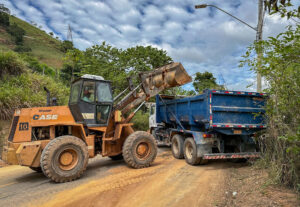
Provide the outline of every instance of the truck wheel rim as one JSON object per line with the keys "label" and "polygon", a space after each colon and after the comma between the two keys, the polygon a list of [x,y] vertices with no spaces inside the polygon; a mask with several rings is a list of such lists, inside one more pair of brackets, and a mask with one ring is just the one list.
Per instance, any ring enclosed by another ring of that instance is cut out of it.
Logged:
{"label": "truck wheel rim", "polygon": [[72,149],[65,149],[60,153],[58,161],[59,161],[59,167],[63,170],[72,170],[77,165],[78,161],[78,155],[76,151]]}
{"label": "truck wheel rim", "polygon": [[136,154],[139,159],[144,160],[148,157],[151,151],[149,144],[150,143],[144,142],[142,142],[138,144],[136,148]]}
{"label": "truck wheel rim", "polygon": [[187,143],[186,146],[186,155],[188,159],[192,159],[193,155],[193,148],[191,144],[189,143]]}
{"label": "truck wheel rim", "polygon": [[178,143],[177,140],[174,140],[172,146],[174,153],[175,154],[177,154],[179,151]]}

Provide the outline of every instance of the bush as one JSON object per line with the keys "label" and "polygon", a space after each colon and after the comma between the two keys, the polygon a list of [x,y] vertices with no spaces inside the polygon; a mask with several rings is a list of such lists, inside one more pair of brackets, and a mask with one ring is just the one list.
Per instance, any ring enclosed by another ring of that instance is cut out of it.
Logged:
{"label": "bush", "polygon": [[24,64],[19,58],[17,54],[13,52],[3,52],[5,53],[0,53],[0,78],[3,78],[4,75],[19,75],[23,72],[24,72],[25,65]]}
{"label": "bush", "polygon": [[[265,41],[263,41],[250,47],[245,56],[245,62],[255,71],[261,73],[267,82],[268,86],[266,90],[270,97],[267,103],[266,111],[268,123],[268,128],[264,139],[261,140],[265,159],[268,167],[272,172],[276,181],[297,188],[300,184],[300,95],[300,58],[300,24],[296,28],[288,27],[287,31],[278,35],[276,38],[272,37]],[[257,60],[252,54],[254,50],[263,48],[263,55],[261,59],[261,67],[258,67]]]}
{"label": "bush", "polygon": [[34,57],[29,54],[23,54],[21,55],[22,59],[26,62],[27,67],[31,69],[32,71],[37,72],[41,74],[47,75],[50,76],[54,78],[56,74],[56,70],[43,63],[41,63]]}
{"label": "bush", "polygon": [[9,18],[9,14],[2,12],[0,12],[0,25],[5,26],[3,27],[8,27],[10,24]]}
{"label": "bush", "polygon": [[15,52],[31,52],[32,50],[30,47],[21,45],[17,45],[14,49]]}
{"label": "bush", "polygon": [[59,105],[63,105],[67,104],[68,99],[69,95],[69,90],[66,86],[50,77],[45,76],[35,73],[26,72],[19,76],[6,78],[5,80],[0,82],[0,119],[4,120],[11,119],[14,110],[18,108],[23,108],[39,106],[46,106],[46,93],[43,88],[45,85],[49,89],[52,97],[56,97]]}
{"label": "bush", "polygon": [[71,41],[65,40],[62,42],[61,49],[62,52],[67,52],[69,50],[74,49],[73,43]]}
{"label": "bush", "polygon": [[17,25],[18,24],[13,23],[15,24],[9,26],[8,28],[8,32],[13,36],[14,40],[17,45],[22,45],[23,43],[23,37],[25,34],[25,30]]}
{"label": "bush", "polygon": [[139,130],[146,131],[149,129],[149,113],[147,110],[146,112],[142,110],[139,110],[135,115],[133,119],[132,118],[132,123],[134,123],[133,127],[135,130]]}

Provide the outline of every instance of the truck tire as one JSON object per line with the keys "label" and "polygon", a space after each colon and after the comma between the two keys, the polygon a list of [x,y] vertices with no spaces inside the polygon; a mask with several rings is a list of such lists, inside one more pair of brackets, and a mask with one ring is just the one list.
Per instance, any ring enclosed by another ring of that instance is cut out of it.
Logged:
{"label": "truck tire", "polygon": [[109,156],[110,159],[117,161],[118,160],[122,160],[123,159],[123,155],[121,154],[113,156]]}
{"label": "truck tire", "polygon": [[196,144],[193,138],[186,138],[184,142],[184,156],[187,163],[191,165],[197,165],[201,162],[202,158],[198,158],[197,155],[197,149]]}
{"label": "truck tire", "polygon": [[173,153],[174,158],[179,159],[183,159],[184,157],[184,153],[183,148],[184,144],[184,140],[182,136],[178,134],[177,134],[172,137],[172,142],[171,146],[172,150],[172,155]]}
{"label": "truck tire", "polygon": [[42,153],[41,158],[41,167],[44,174],[55,182],[59,183],[68,182],[77,179],[82,175],[86,168],[88,161],[89,156],[88,155],[88,149],[86,144],[80,139],[76,137],[72,136],[62,136],[52,140],[47,144]]}
{"label": "truck tire", "polygon": [[30,169],[38,173],[42,173],[43,172],[41,168],[42,167],[29,167]]}
{"label": "truck tire", "polygon": [[156,157],[157,153],[157,146],[156,146],[154,137],[150,134],[146,132],[142,131],[136,131],[127,137],[123,146],[123,156],[125,161],[130,167],[138,169],[141,168],[149,167]]}

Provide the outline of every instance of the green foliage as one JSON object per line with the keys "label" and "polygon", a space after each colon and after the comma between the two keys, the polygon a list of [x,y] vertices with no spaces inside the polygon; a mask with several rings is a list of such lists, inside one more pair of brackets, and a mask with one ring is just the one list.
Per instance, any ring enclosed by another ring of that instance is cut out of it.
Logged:
{"label": "green foliage", "polygon": [[18,53],[25,52],[31,52],[32,50],[30,47],[22,45],[17,45],[14,50],[16,52],[20,52]]}
{"label": "green foliage", "polygon": [[[267,82],[268,86],[266,90],[270,97],[267,104],[266,112],[268,119],[268,129],[266,134],[266,138],[263,142],[265,153],[265,157],[271,164],[277,166],[273,169],[278,169],[280,182],[291,185],[295,187],[300,183],[300,164],[299,160],[300,150],[300,95],[299,97],[300,87],[300,24],[296,28],[288,27],[287,31],[278,35],[276,38],[271,37],[267,40],[250,46],[242,62],[243,64],[247,64],[256,72],[260,72]],[[253,54],[257,47],[263,48],[263,55],[261,59],[261,68],[257,64],[257,57]]]}
{"label": "green foliage", "polygon": [[4,120],[6,119],[10,119],[14,110],[18,108],[23,108],[39,106],[46,106],[46,93],[43,89],[44,85],[50,90],[52,97],[57,97],[59,105],[64,105],[67,103],[69,95],[69,90],[67,87],[51,78],[52,77],[45,76],[35,73],[25,72],[19,76],[9,77],[0,82],[0,119]]}
{"label": "green foliage", "polygon": [[70,81],[69,77],[85,74],[91,74],[103,76],[107,80],[111,81],[114,88],[114,93],[116,94],[127,88],[127,82],[126,77],[133,77],[142,71],[147,71],[153,69],[171,62],[172,60],[166,53],[165,51],[150,47],[138,46],[124,50],[118,49],[104,42],[100,45],[95,45],[85,51],[74,50],[70,50],[66,53],[65,66],[60,76],[66,81]]}
{"label": "green foliage", "polygon": [[17,25],[18,24],[13,23],[15,24],[13,24],[8,27],[8,31],[12,36],[14,40],[17,45],[22,45],[23,43],[23,37],[25,34],[25,30]]}
{"label": "green foliage", "polygon": [[[66,52],[69,50],[75,49],[74,48],[73,43],[71,41],[65,40],[62,42],[61,49],[61,51]],[[52,35],[50,34],[52,36],[53,36],[53,32]]]}
{"label": "green foliage", "polygon": [[287,19],[294,18],[292,17],[300,18],[300,6],[297,7],[299,8],[295,8],[295,7],[292,3],[292,2],[296,2],[296,0],[279,0],[281,1],[275,0],[266,0],[265,2],[264,0],[265,7],[269,12],[271,14],[278,13],[282,16],[280,17],[287,17]]}
{"label": "green foliage", "polygon": [[0,10],[0,25],[6,27],[8,27],[10,25],[9,18],[9,14],[8,14],[4,12],[1,12]]}
{"label": "green foliage", "polygon": [[192,90],[186,90],[181,87],[175,87],[168,89],[162,92],[162,94],[168,95],[179,96],[192,96],[196,95],[196,92]]}
{"label": "green foliage", "polygon": [[201,92],[205,89],[216,89],[223,90],[225,86],[219,85],[216,83],[216,79],[213,75],[212,73],[205,71],[204,73],[198,72],[197,71],[196,76],[193,82],[193,85],[195,89],[198,93],[203,93]]}
{"label": "green foliage", "polygon": [[149,112],[146,110],[139,110],[135,115],[131,122],[134,123],[133,128],[136,130],[140,130],[147,131],[149,128]]}
{"label": "green foliage", "polygon": [[20,75],[23,71],[24,73],[24,64],[18,57],[18,55],[12,52],[0,52],[0,76],[1,80],[5,75]]}
{"label": "green foliage", "polygon": [[56,70],[43,63],[40,63],[34,56],[26,54],[24,54],[21,56],[24,61],[25,62],[27,67],[29,68],[34,72],[38,72],[38,73],[53,77],[53,79],[56,75]]}

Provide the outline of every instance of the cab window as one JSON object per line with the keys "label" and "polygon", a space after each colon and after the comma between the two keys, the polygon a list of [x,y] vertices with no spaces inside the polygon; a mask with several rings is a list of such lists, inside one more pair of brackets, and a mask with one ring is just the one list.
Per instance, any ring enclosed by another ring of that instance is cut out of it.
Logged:
{"label": "cab window", "polygon": [[97,112],[96,117],[98,125],[99,124],[106,124],[107,122],[110,111],[110,105],[101,105],[97,106]]}
{"label": "cab window", "polygon": [[97,86],[96,101],[99,102],[112,102],[112,96],[109,83],[103,82],[99,82],[98,84],[97,82]]}
{"label": "cab window", "polygon": [[80,86],[81,82],[76,82],[78,83],[73,84],[70,98],[70,103],[76,103],[79,96],[80,90]]}
{"label": "cab window", "polygon": [[95,82],[93,81],[84,81],[81,97],[81,100],[88,102],[94,102],[95,98],[94,96],[95,92]]}

